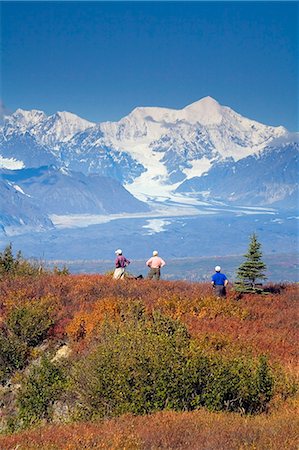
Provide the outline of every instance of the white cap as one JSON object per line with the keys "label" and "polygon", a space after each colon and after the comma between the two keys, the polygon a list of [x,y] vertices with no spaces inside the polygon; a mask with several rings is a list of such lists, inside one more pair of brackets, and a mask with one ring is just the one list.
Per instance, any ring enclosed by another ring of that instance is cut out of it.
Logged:
{"label": "white cap", "polygon": [[217,272],[220,272],[221,270],[221,268],[218,264],[215,268],[216,273]]}
{"label": "white cap", "polygon": [[157,256],[158,255],[158,251],[156,250],[153,251],[153,256]]}
{"label": "white cap", "polygon": [[122,250],[121,249],[117,249],[115,252],[115,254],[120,255],[122,254]]}

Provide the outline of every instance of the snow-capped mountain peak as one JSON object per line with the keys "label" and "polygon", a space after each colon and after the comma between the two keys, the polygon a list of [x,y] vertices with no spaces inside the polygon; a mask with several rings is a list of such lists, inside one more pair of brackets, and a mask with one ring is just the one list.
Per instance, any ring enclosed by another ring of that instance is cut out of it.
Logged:
{"label": "snow-capped mountain peak", "polygon": [[187,106],[181,110],[183,118],[187,121],[191,123],[195,123],[197,122],[203,125],[220,124],[222,120],[223,116],[223,108],[216,100],[209,96],[207,96]]}
{"label": "snow-capped mountain peak", "polygon": [[6,133],[10,134],[17,129],[20,132],[28,132],[37,139],[38,142],[42,144],[51,144],[59,142],[59,141],[64,142],[70,139],[77,133],[85,130],[95,125],[95,123],[87,121],[72,113],[64,111],[55,113],[55,114],[48,116],[42,111],[38,110],[29,110],[18,109],[10,116],[5,116],[4,128]]}
{"label": "snow-capped mountain peak", "polygon": [[50,118],[54,118],[69,125],[71,124],[74,127],[80,128],[85,127],[90,127],[96,124],[93,122],[88,121],[80,117],[73,113],[65,111],[57,111],[56,113],[51,116],[48,117]]}
{"label": "snow-capped mountain peak", "polygon": [[[0,157],[8,159],[14,158],[28,167],[36,166],[36,161],[68,168],[73,170],[110,176],[125,184],[132,193],[140,198],[155,195],[153,192],[166,196],[184,180],[200,176],[207,172],[216,164],[229,159],[236,162],[252,155],[257,155],[275,139],[285,136],[289,132],[283,127],[268,126],[243,116],[227,106],[220,105],[214,98],[207,96],[181,109],[175,109],[163,107],[137,107],[119,121],[96,124],[83,119],[70,112],[61,111],[49,116],[40,111],[29,111],[17,110],[12,116],[8,117],[4,126]],[[21,126],[25,128],[26,135],[19,137]],[[36,150],[30,152],[29,147]]]}
{"label": "snow-capped mountain peak", "polygon": [[41,137],[41,141],[44,143],[53,142],[65,142],[72,138],[76,133],[84,131],[88,128],[93,127],[95,123],[87,121],[72,113],[65,111],[61,112],[60,111],[50,116],[40,124],[36,131]]}
{"label": "snow-capped mountain peak", "polygon": [[207,126],[220,124],[222,120],[224,107],[221,106],[217,101],[210,97],[206,97],[182,109],[177,109],[161,107],[136,107],[126,116],[118,122],[105,122],[100,125],[101,130],[114,140],[126,141],[127,143],[133,140],[132,145],[136,144],[136,140],[147,139],[154,141],[160,139],[163,135],[168,133],[172,129],[179,127],[181,123],[186,128],[185,132],[189,133],[189,129],[195,125]]}
{"label": "snow-capped mountain peak", "polygon": [[5,116],[5,121],[12,125],[14,125],[18,127],[19,128],[31,128],[38,123],[46,119],[47,118],[46,114],[42,111],[33,109],[34,110],[24,110],[20,108],[19,108],[10,116]]}
{"label": "snow-capped mountain peak", "polygon": [[191,124],[200,123],[204,125],[221,123],[224,108],[214,99],[208,96],[181,109],[168,108],[164,107],[137,107],[127,116],[120,120],[125,121],[142,122],[140,121],[154,122],[163,124],[173,124],[181,121],[185,121]]}
{"label": "snow-capped mountain peak", "polygon": [[118,123],[129,124],[139,124],[139,126],[144,123],[146,123],[150,126],[155,123],[163,125],[164,124],[174,123],[178,120],[179,110],[161,107],[137,107],[129,114],[120,120]]}

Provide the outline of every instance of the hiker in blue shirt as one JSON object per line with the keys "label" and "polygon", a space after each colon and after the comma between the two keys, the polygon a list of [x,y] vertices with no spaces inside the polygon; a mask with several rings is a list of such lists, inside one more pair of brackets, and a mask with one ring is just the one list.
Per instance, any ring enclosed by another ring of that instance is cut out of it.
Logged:
{"label": "hiker in blue shirt", "polygon": [[228,280],[225,274],[221,273],[221,267],[216,265],[215,270],[215,274],[211,277],[212,283],[212,285],[215,290],[215,295],[218,297],[226,297],[226,287],[228,283]]}

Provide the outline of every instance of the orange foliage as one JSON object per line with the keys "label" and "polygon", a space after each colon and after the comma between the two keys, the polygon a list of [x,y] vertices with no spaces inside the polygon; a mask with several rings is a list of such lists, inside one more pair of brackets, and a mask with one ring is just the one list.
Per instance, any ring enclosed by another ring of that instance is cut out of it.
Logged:
{"label": "orange foliage", "polygon": [[68,325],[66,329],[67,335],[74,340],[77,341],[83,338],[90,338],[104,320],[118,320],[120,316],[120,308],[115,299],[111,298],[105,298],[98,301],[87,311],[85,311],[82,309],[76,313],[73,318]]}
{"label": "orange foliage", "polygon": [[8,278],[0,280],[0,312],[3,320],[12,307],[29,302],[44,302],[50,305],[55,324],[52,330],[52,336],[60,339],[68,336],[73,340],[80,338],[90,339],[105,318],[116,320],[129,309],[134,302],[142,303],[147,313],[157,310],[176,319],[182,320],[187,326],[191,335],[203,342],[210,343],[216,349],[234,346],[240,349],[252,349],[256,354],[267,353],[270,358],[287,364],[294,369],[298,366],[299,357],[298,352],[298,288],[295,284],[286,286],[279,294],[262,295],[247,295],[238,301],[232,291],[225,300],[212,298],[211,286],[207,283],[191,283],[180,281],[173,282],[163,281],[157,282],[149,280],[125,280],[119,282],[107,276],[97,275],[77,275],[61,276],[52,274],[36,277],[31,280],[26,277]]}
{"label": "orange foliage", "polygon": [[289,285],[281,294],[264,296],[248,295],[243,298],[238,303],[244,312],[244,316],[241,320],[237,316],[219,315],[214,317],[212,321],[210,317],[188,318],[188,327],[192,334],[200,338],[205,335],[224,335],[230,342],[237,343],[243,348],[251,349],[256,354],[261,353],[268,354],[271,359],[275,359],[285,363],[296,371],[299,362],[298,343],[299,339],[298,316],[299,311],[298,306],[298,288],[294,285]]}
{"label": "orange foliage", "polygon": [[281,411],[266,415],[251,417],[243,417],[239,415],[230,413],[214,413],[203,410],[179,413],[173,412],[161,412],[147,416],[135,416],[127,415],[114,419],[91,423],[52,425],[20,433],[16,435],[0,437],[0,448],[8,450],[16,449],[23,450],[58,449],[71,450],[92,449],[179,449],[183,450],[224,449],[236,450],[247,449],[298,450],[299,414],[298,407],[293,405]]}

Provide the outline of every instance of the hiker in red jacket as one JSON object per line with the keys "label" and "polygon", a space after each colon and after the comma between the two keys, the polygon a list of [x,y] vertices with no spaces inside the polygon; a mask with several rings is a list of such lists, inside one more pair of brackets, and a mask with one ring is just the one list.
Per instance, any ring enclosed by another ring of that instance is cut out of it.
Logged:
{"label": "hiker in red jacket", "polygon": [[115,268],[113,276],[114,279],[123,279],[125,275],[125,269],[130,263],[130,261],[122,255],[122,251],[121,249],[117,249],[115,252],[115,253],[117,256],[115,260]]}
{"label": "hiker in red jacket", "polygon": [[150,267],[150,272],[149,270],[148,277],[150,279],[154,279],[159,280],[161,274],[160,269],[166,264],[164,260],[158,256],[158,251],[154,250],[156,251],[153,251],[153,255],[146,263],[147,266]]}

